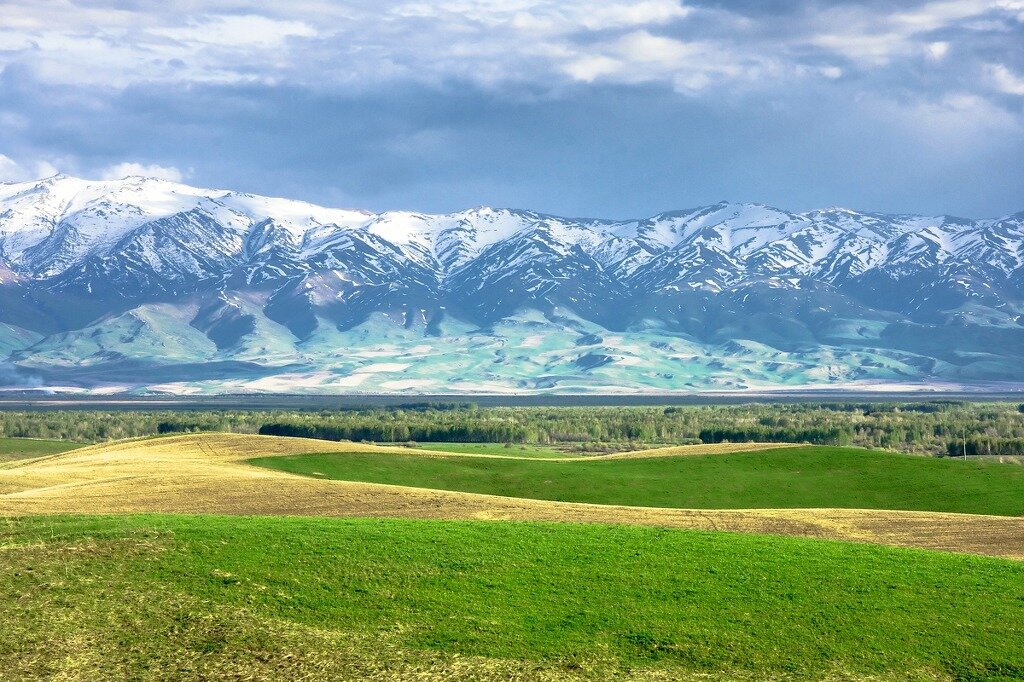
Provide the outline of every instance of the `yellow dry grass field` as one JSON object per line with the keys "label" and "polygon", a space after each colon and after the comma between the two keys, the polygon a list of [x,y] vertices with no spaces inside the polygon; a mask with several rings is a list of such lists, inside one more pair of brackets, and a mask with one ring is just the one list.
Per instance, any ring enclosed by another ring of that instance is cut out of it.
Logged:
{"label": "yellow dry grass field", "polygon": [[[203,434],[134,440],[92,446],[52,456],[0,465],[0,515],[71,513],[105,514],[137,512],[513,520],[638,524],[654,526],[804,536],[966,552],[1024,559],[1024,518],[939,513],[835,509],[722,510],[687,510],[553,502],[364,483],[313,479],[247,465],[249,458],[317,452],[385,452],[431,456],[466,456],[453,453],[281,437],[228,434]],[[688,446],[658,451],[625,453],[620,456],[674,456],[753,449],[748,443],[728,446]]]}
{"label": "yellow dry grass field", "polygon": [[605,460],[628,459],[639,459],[717,454],[727,454],[739,452],[751,452],[794,447],[794,445],[786,443],[717,443],[709,444],[674,446],[639,450],[589,457],[581,457],[572,459],[596,459]]}

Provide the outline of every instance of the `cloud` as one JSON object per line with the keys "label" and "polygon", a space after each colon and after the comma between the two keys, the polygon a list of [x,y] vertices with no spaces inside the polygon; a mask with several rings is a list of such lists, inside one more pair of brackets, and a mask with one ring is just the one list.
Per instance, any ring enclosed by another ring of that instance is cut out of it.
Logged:
{"label": "cloud", "polygon": [[4,154],[0,153],[0,182],[22,182],[51,176],[57,173],[57,169],[52,163],[45,161],[37,161],[27,167]]}
{"label": "cloud", "polygon": [[[752,90],[831,78],[829,68],[857,69],[863,82],[875,75],[883,80],[913,68],[919,59],[939,63],[951,48],[969,65],[975,53],[1007,57],[1019,53],[1024,11],[1017,0],[946,0],[893,3],[822,3],[812,0],[793,3],[783,11],[756,3],[717,3],[709,7],[677,0],[454,0],[446,3],[296,0],[290,3],[170,0],[160,3],[69,0],[60,6],[29,0],[8,0],[0,33],[0,65],[26,65],[48,83],[123,88],[149,83],[284,83],[328,91],[417,83],[437,86],[456,81],[497,89],[520,84],[531,92],[559,93],[572,82],[660,83],[687,93]],[[955,90],[970,82],[969,67],[944,74]]]}
{"label": "cloud", "polygon": [[187,176],[174,166],[163,166],[155,164],[148,165],[132,162],[122,162],[104,168],[101,172],[101,179],[113,180],[133,176],[141,176],[168,180],[174,182],[181,182]]}
{"label": "cloud", "polygon": [[[667,82],[679,92],[693,94],[710,87],[731,83],[739,90],[760,88],[765,79],[781,75],[788,68],[771,57],[747,54],[737,49],[702,40],[686,40],[654,34],[646,30],[636,30],[609,41],[598,42],[585,48],[582,54],[566,64],[563,69],[575,79],[589,83],[600,81],[628,84],[637,84]],[[803,71],[794,65],[789,70],[789,77],[796,77]]]}
{"label": "cloud", "polygon": [[950,47],[950,43],[946,41],[935,41],[927,45],[926,49],[929,57],[934,60],[942,60],[947,54]]}
{"label": "cloud", "polygon": [[0,154],[0,182],[13,182],[25,179],[26,171],[12,159],[6,155]]}
{"label": "cloud", "polygon": [[1024,134],[1024,124],[1015,116],[984,98],[968,93],[957,93],[934,102],[921,102],[911,107],[881,100],[867,101],[862,104],[869,106],[877,120],[898,130],[902,129],[907,138],[917,141],[922,147],[934,154],[942,154],[950,160],[977,155],[979,151],[989,148],[994,139],[1021,139]]}
{"label": "cloud", "polygon": [[184,44],[194,46],[215,46],[219,48],[279,48],[285,45],[290,37],[298,37],[309,38],[317,35],[317,30],[303,21],[287,20],[277,20],[263,16],[250,14],[244,15],[208,16],[198,20],[190,18],[184,26],[151,29],[150,33],[155,36],[163,36]]}
{"label": "cloud", "polygon": [[553,74],[550,56],[560,51],[562,41],[575,42],[584,34],[662,25],[684,18],[690,11],[676,0],[610,0],[597,5],[583,0],[467,0],[452,2],[401,2],[395,3],[298,1],[283,5],[267,2],[210,2],[205,13],[184,0],[103,12],[81,1],[70,2],[57,13],[50,4],[24,0],[9,0],[15,6],[6,10],[20,19],[0,27],[0,61],[28,65],[48,82],[126,87],[145,82],[181,83],[284,82],[339,86],[366,86],[385,81],[409,79],[436,83],[454,77],[493,83],[533,79]]}
{"label": "cloud", "polygon": [[487,0],[481,1],[438,3],[411,2],[401,3],[386,14],[397,17],[414,17],[438,23],[455,24],[465,21],[493,30],[507,27],[524,34],[541,35],[565,35],[582,31],[602,31],[664,24],[687,16],[693,10],[676,0],[607,0],[601,3],[595,3],[584,0]]}
{"label": "cloud", "polygon": [[843,71],[840,67],[834,66],[823,66],[818,69],[820,74],[830,79],[837,79],[843,76]]}
{"label": "cloud", "polygon": [[74,167],[84,177],[99,177],[104,170],[133,158],[194,171],[187,180],[196,185],[299,198],[329,205],[378,210],[450,211],[481,204],[527,208],[558,214],[635,217],[727,199],[758,201],[798,210],[838,204],[868,210],[991,217],[1024,209],[1024,138],[1016,116],[985,99],[965,93],[936,102],[904,102],[863,92],[857,79],[845,75],[808,93],[708,101],[658,86],[603,83],[582,86],[560,97],[510,101],[487,89],[464,84],[440,91],[424,85],[366,93],[326,94],[295,87],[259,84],[194,86],[183,92],[160,87],[134,88],[95,106],[85,94],[81,103],[64,89],[32,82],[16,87],[0,83],[0,100],[15,104],[36,123],[16,139],[22,146],[12,158],[57,158],[59,150],[78,150],[73,164],[60,161],[62,171]]}
{"label": "cloud", "polygon": [[997,89],[1004,93],[1013,95],[1024,96],[1024,78],[1013,73],[1004,64],[993,64],[988,66],[988,72],[991,79]]}
{"label": "cloud", "polygon": [[644,26],[659,25],[688,16],[692,10],[672,0],[644,0],[646,1],[628,3],[618,2],[575,4],[576,19],[583,28],[593,31]]}
{"label": "cloud", "polygon": [[[943,58],[954,44],[988,39],[996,50],[1012,50],[1012,41],[1020,39],[1021,27],[1017,25],[1015,9],[1009,3],[995,0],[940,0],[931,2],[919,2],[903,9],[893,2],[887,12],[870,3],[854,4],[838,4],[815,15],[809,26],[807,44],[818,47],[834,55],[858,63],[864,68],[877,69],[894,65],[911,64],[919,54],[937,62]],[[1015,39],[1007,41],[1005,37],[984,36],[987,33],[1016,33]]]}
{"label": "cloud", "polygon": [[622,70],[624,65],[621,61],[606,55],[590,55],[578,57],[565,65],[565,70],[573,79],[589,83],[593,82],[601,77],[614,75]]}
{"label": "cloud", "polygon": [[0,44],[0,176],[28,179],[55,169],[92,178],[138,173],[371,209],[448,210],[486,202],[566,213],[628,216],[729,198],[762,201],[796,209],[836,204],[879,210],[949,212],[982,216],[1024,208],[1024,110],[1019,99],[1024,68],[1024,4],[1019,0],[905,0],[756,2],[752,0],[392,0],[290,0],[167,0],[157,3],[134,0],[5,0]]}

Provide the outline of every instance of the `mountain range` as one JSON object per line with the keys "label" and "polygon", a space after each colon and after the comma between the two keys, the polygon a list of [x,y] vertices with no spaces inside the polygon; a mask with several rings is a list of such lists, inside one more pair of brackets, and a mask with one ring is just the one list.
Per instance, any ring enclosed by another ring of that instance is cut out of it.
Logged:
{"label": "mountain range", "polygon": [[200,393],[229,392],[515,392],[722,391],[795,387],[917,386],[1008,387],[1024,384],[1024,212],[996,219],[864,213],[838,208],[796,213],[757,204],[722,203],[629,220],[566,218],[529,211],[482,207],[444,215],[346,210],[140,177],[95,182],[59,175],[35,182],[0,184],[0,387],[44,386],[64,390]]}

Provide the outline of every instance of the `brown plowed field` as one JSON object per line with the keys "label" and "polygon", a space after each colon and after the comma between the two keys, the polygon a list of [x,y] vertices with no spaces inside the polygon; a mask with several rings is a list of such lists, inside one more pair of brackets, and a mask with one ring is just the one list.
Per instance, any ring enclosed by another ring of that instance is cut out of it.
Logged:
{"label": "brown plowed field", "polygon": [[[227,434],[202,434],[126,441],[83,448],[59,455],[0,465],[0,514],[15,515],[66,513],[100,514],[150,512],[261,515],[290,515],[559,521],[593,523],[617,523],[828,538],[966,552],[1024,559],[1024,518],[939,513],[837,509],[703,510],[649,508],[554,502],[362,483],[313,479],[251,466],[245,460],[255,457],[319,452],[370,451],[431,456],[466,456],[457,454],[280,437]],[[728,446],[695,446],[631,453],[622,456],[671,456],[757,449],[748,443]]]}

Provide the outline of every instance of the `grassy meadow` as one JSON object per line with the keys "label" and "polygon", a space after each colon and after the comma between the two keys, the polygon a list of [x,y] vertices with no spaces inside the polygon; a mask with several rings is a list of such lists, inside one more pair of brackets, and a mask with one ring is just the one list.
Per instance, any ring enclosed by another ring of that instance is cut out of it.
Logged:
{"label": "grassy meadow", "polygon": [[[1024,561],[894,546],[911,545],[1013,557],[1024,556],[1024,467],[991,460],[960,461],[845,447],[803,445],[742,453],[725,444],[582,458],[560,446],[457,442],[386,449],[367,444],[221,433],[117,442],[38,462],[0,468],[0,679],[707,680],[1008,680],[1024,678]],[[77,443],[0,438],[0,453],[31,458],[77,447]],[[661,507],[642,510],[590,506],[571,509],[537,499]],[[1004,517],[888,514],[869,510],[951,511]],[[691,508],[703,531],[664,527],[691,518],[673,508]],[[528,499],[508,500],[436,493],[423,488],[485,493]],[[344,485],[326,479],[395,484],[422,490]],[[775,508],[814,508],[795,518],[781,518]],[[868,510],[836,515],[834,507]]]}
{"label": "grassy meadow", "polygon": [[0,437],[0,463],[17,460],[56,454],[81,447],[80,443],[51,439],[15,438]]}
{"label": "grassy meadow", "polygon": [[250,678],[391,679],[421,675],[451,679],[687,679],[710,675],[718,679],[1017,679],[1024,674],[1024,564],[1007,560],[815,540],[618,526],[275,517],[123,516],[0,519],[5,579],[0,582],[0,658],[9,677],[84,679]]}
{"label": "grassy meadow", "polygon": [[373,453],[314,454],[254,459],[252,463],[271,469],[324,478],[380,483],[549,500],[679,508],[805,508],[828,507],[956,512],[1013,516],[1024,515],[1024,467],[989,461],[981,462],[911,456],[853,448],[806,446],[758,452],[664,458],[580,461],[501,460],[464,457],[437,458]]}

